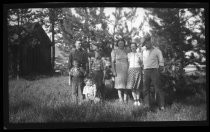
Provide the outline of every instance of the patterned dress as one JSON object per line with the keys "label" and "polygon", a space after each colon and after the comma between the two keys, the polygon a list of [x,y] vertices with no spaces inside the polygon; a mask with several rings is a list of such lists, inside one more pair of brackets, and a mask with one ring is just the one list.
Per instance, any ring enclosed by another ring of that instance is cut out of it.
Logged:
{"label": "patterned dress", "polygon": [[115,49],[111,52],[112,62],[115,63],[115,67],[117,76],[115,78],[115,89],[126,89],[127,75],[128,67],[128,63],[127,52],[128,51],[119,49]]}
{"label": "patterned dress", "polygon": [[142,80],[142,75],[141,64],[142,66],[141,62],[142,58],[140,53],[136,52],[137,53],[130,52],[132,53],[128,53],[129,71],[128,69],[127,87],[127,89],[138,90],[139,90],[142,85],[141,86],[142,82],[141,84]]}

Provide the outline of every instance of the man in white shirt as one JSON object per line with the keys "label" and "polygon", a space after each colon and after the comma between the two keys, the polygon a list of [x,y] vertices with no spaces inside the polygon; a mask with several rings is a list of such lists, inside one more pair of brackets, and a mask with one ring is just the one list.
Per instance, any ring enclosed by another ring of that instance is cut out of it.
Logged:
{"label": "man in white shirt", "polygon": [[164,60],[162,54],[162,52],[157,48],[152,45],[151,41],[151,37],[150,36],[145,39],[143,46],[145,45],[146,49],[142,51],[143,57],[143,67],[144,71],[143,80],[143,91],[145,107],[150,107],[150,100],[149,96],[151,80],[153,82],[156,93],[159,97],[159,101],[160,109],[163,110],[164,108],[164,94],[161,88],[160,87],[160,76],[159,71],[163,69],[164,64]]}

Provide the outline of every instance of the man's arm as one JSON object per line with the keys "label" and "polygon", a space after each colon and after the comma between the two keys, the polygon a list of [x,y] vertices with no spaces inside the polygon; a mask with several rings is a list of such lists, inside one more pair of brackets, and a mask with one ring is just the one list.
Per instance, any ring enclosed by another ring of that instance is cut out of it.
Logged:
{"label": "man's arm", "polygon": [[159,67],[160,71],[163,71],[164,63],[164,61],[162,53],[158,48],[157,56],[158,56]]}
{"label": "man's arm", "polygon": [[96,85],[92,86],[94,87],[94,99],[96,96]]}
{"label": "man's arm", "polygon": [[157,53],[159,65],[160,66],[164,66],[164,61],[162,53],[158,48]]}
{"label": "man's arm", "polygon": [[116,73],[115,60],[115,52],[114,49],[111,53],[111,65],[113,74],[116,78],[117,75]]}
{"label": "man's arm", "polygon": [[85,65],[85,76],[88,75],[89,71],[89,64],[88,57],[89,57],[87,53],[88,52],[84,52],[84,56],[82,57],[84,57]]}
{"label": "man's arm", "polygon": [[69,56],[68,65],[69,72],[72,66],[72,58],[73,60],[72,56],[72,52],[70,52]]}
{"label": "man's arm", "polygon": [[72,74],[71,70],[69,70],[69,85],[71,85],[71,80]]}

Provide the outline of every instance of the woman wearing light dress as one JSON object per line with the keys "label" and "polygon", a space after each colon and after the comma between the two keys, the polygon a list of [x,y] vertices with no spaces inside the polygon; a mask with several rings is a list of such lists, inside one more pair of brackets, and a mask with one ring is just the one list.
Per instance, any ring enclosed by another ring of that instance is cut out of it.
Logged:
{"label": "woman wearing light dress", "polygon": [[126,87],[127,79],[128,65],[128,61],[127,52],[125,46],[125,40],[121,39],[120,38],[117,43],[118,48],[113,50],[111,53],[112,64],[113,74],[115,77],[115,83],[114,88],[118,90],[118,95],[120,102],[127,102],[127,92]]}

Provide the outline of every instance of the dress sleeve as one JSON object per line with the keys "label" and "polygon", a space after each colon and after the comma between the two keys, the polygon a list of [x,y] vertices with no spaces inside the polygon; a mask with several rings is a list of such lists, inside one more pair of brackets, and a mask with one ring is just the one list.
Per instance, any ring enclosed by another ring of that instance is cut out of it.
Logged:
{"label": "dress sleeve", "polygon": [[114,50],[112,50],[111,55],[111,60],[112,62],[116,62],[116,51]]}
{"label": "dress sleeve", "polygon": [[83,55],[85,65],[85,69],[88,73],[89,71],[88,72],[89,67],[89,63],[88,58],[89,56],[87,52],[85,51],[84,50]]}

